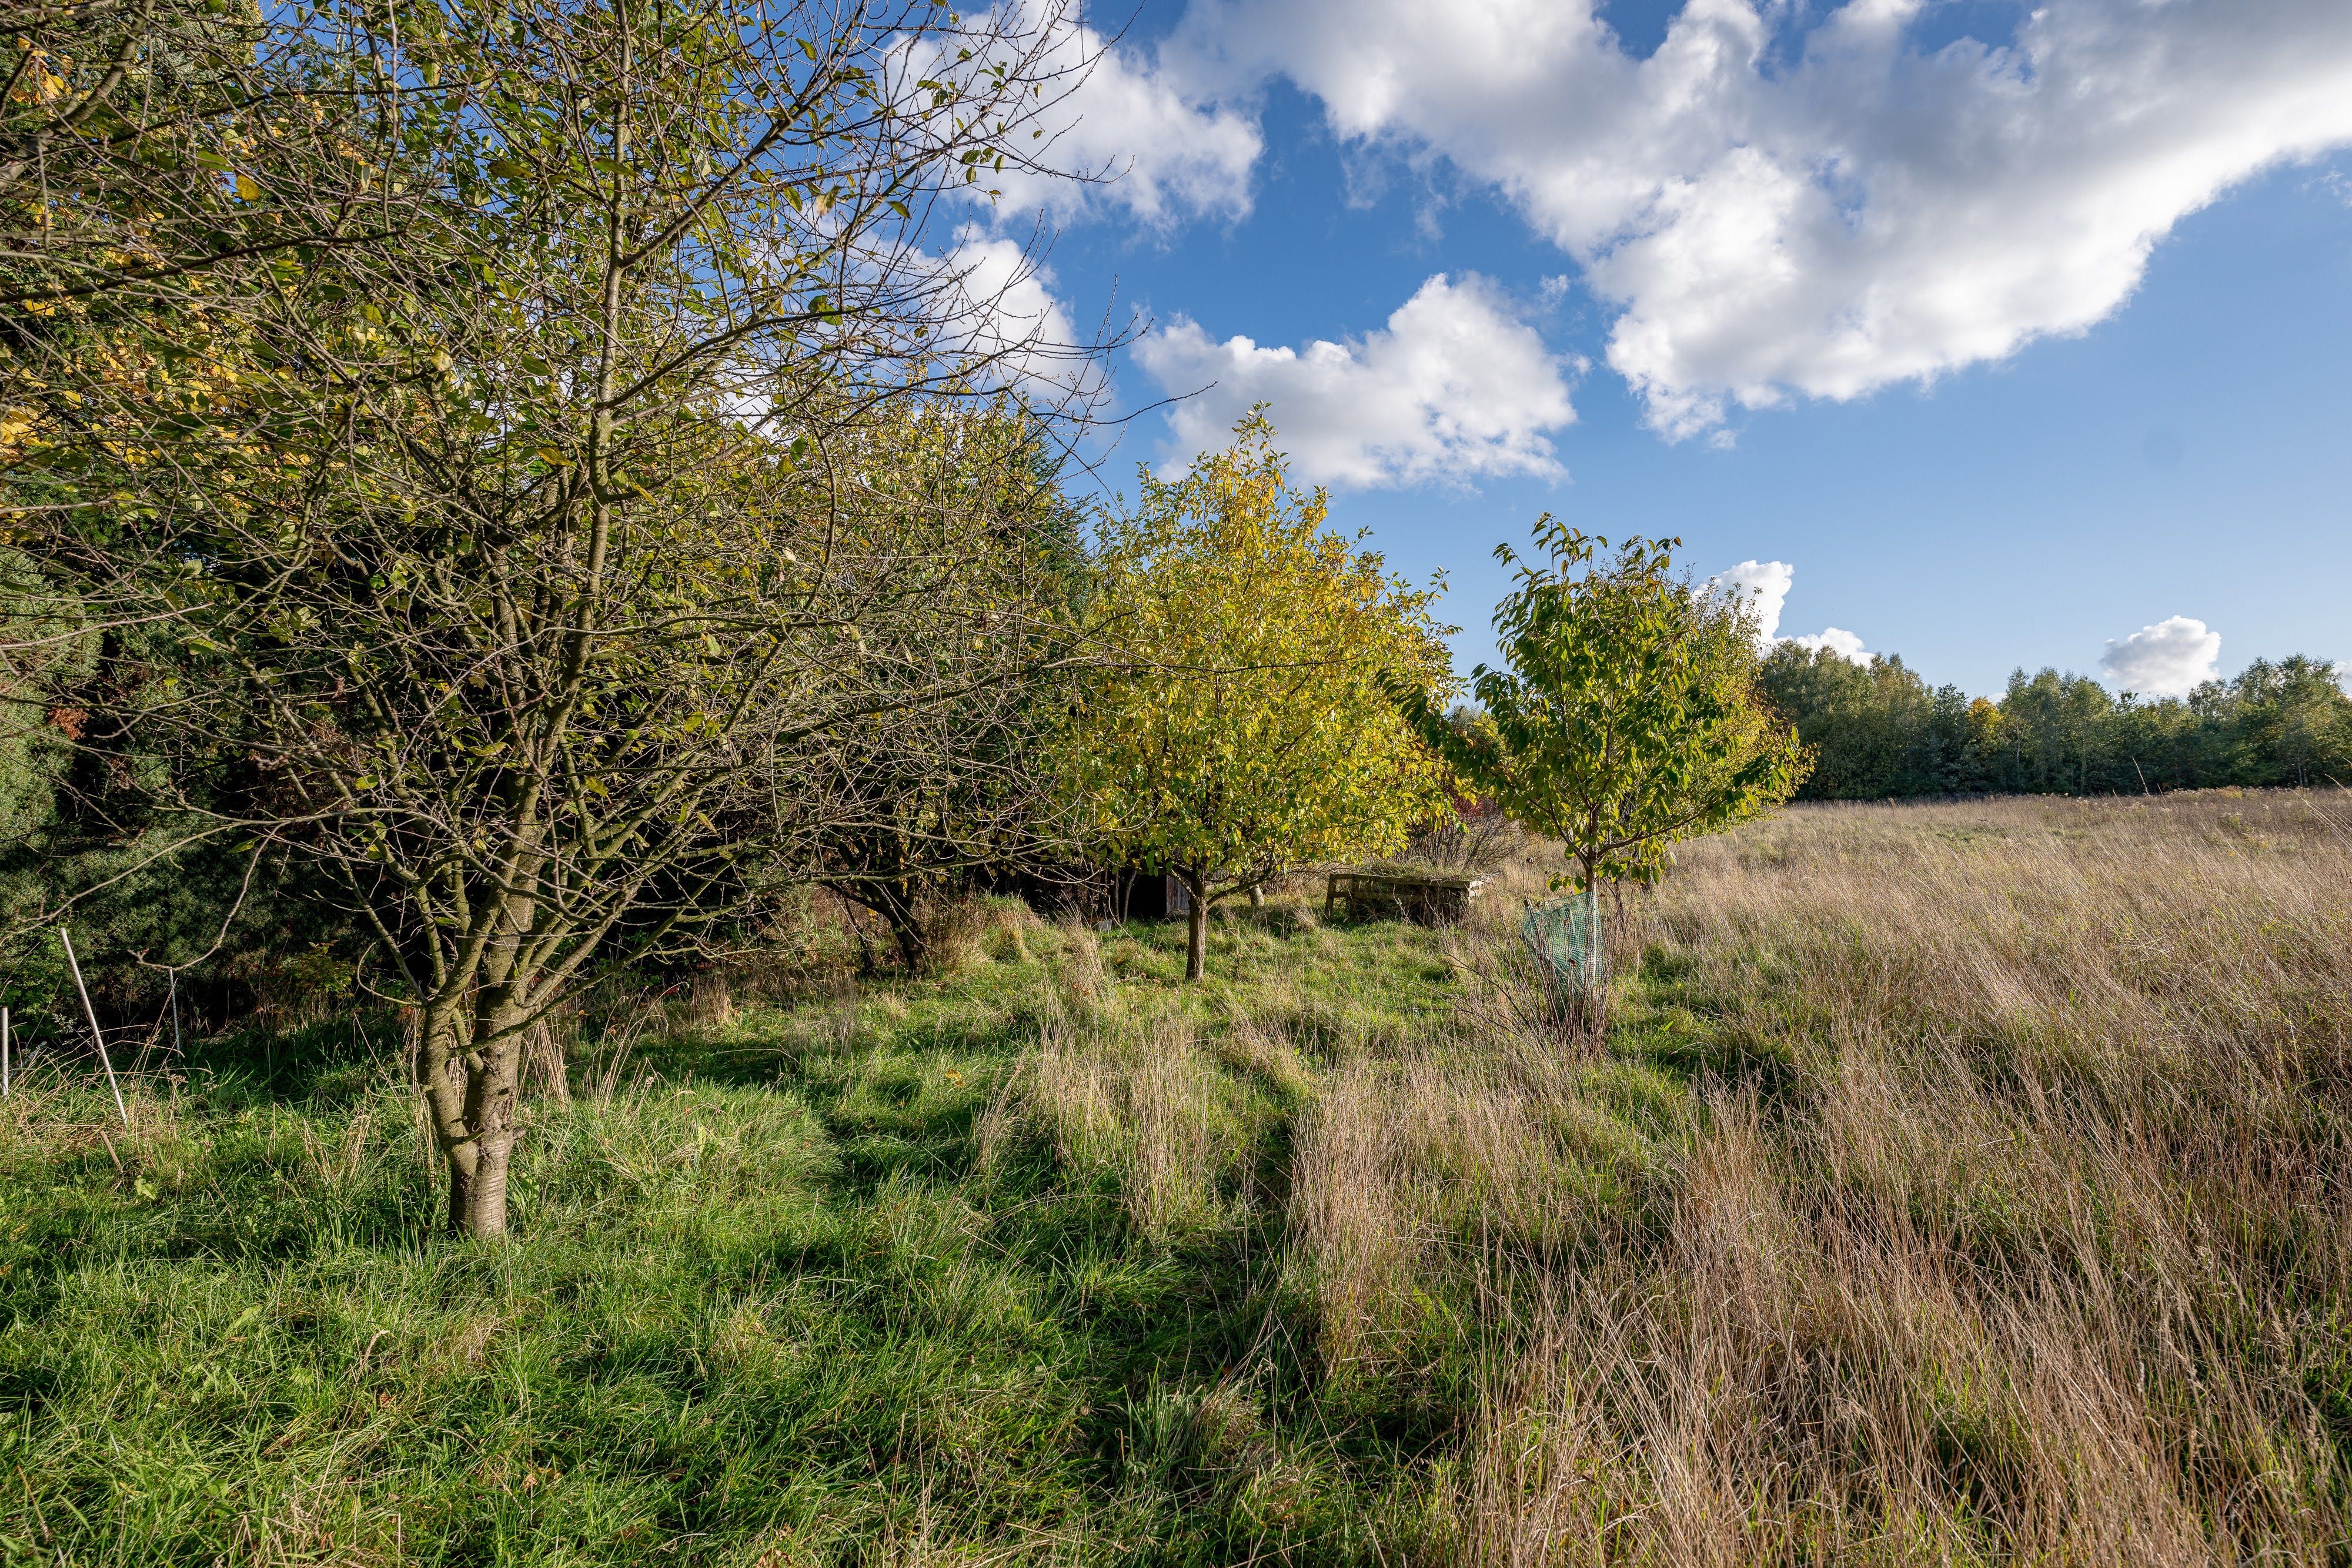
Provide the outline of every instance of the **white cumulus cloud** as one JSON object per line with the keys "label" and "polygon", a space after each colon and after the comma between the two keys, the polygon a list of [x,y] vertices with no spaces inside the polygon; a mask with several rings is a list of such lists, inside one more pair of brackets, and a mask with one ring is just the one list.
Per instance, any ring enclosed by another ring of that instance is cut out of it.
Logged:
{"label": "white cumulus cloud", "polygon": [[1709,586],[1717,591],[1748,601],[1753,611],[1759,649],[1769,650],[1777,638],[1778,626],[1793,582],[1793,566],[1778,560],[1764,562],[1749,559],[1708,579]]}
{"label": "white cumulus cloud", "polygon": [[1433,152],[1508,194],[1528,220],[1580,263],[1587,284],[1616,310],[1607,360],[1644,399],[1652,423],[1673,436],[1704,433],[1737,407],[1767,407],[1798,394],[1840,399],[2007,355],[2034,338],[2083,331],[2115,311],[2138,284],[2152,249],[2183,218],[2262,170],[2352,143],[2352,5],[2343,0],[2051,0],[2019,9],[2014,38],[1992,47],[1968,38],[1923,53],[1914,31],[1932,0],[1850,0],[1824,11],[1776,0],[1686,0],[1650,57],[1633,58],[1589,0],[1194,0],[1173,48],[1188,78],[1241,89],[1279,73],[1318,96],[1339,133],[1412,153]]}
{"label": "white cumulus cloud", "polygon": [[2182,696],[2200,683],[2215,677],[2221,638],[2200,620],[2176,615],[2144,628],[2119,641],[2110,640],[2100,662],[2105,682],[2118,690],[2156,696]]}
{"label": "white cumulus cloud", "polygon": [[1794,567],[1788,562],[1748,559],[1708,578],[1707,586],[1717,593],[1746,601],[1753,611],[1758,651],[1768,653],[1779,642],[1785,641],[1810,650],[1828,650],[1854,664],[1868,664],[1869,656],[1859,634],[1831,626],[1820,632],[1781,638],[1778,631],[1794,580]]}
{"label": "white cumulus cloud", "polygon": [[1051,401],[1085,400],[1101,390],[1102,362],[1081,340],[1061,301],[1053,292],[1054,275],[1020,245],[967,225],[957,235],[956,243],[937,263],[944,297],[935,303],[940,317],[940,347],[964,359],[991,366],[995,379]]}
{"label": "white cumulus cloud", "polygon": [[[1105,37],[1060,0],[1011,0],[969,19],[964,35],[1010,37],[995,52],[1026,51],[1029,75],[1045,87],[1030,118],[1009,141],[1014,159],[1001,170],[982,170],[982,186],[1000,192],[998,212],[1024,214],[1043,210],[1067,219],[1104,206],[1122,207],[1147,225],[1160,226],[1190,217],[1240,219],[1251,209],[1251,173],[1263,148],[1262,135],[1254,115],[1187,94],[1152,56]],[[908,80],[953,75],[950,34],[910,47],[904,73]]]}
{"label": "white cumulus cloud", "polygon": [[1822,632],[1797,636],[1787,640],[1798,646],[1813,652],[1827,651],[1855,664],[1867,664],[1871,659],[1859,634],[1833,627],[1827,627]]}
{"label": "white cumulus cloud", "polygon": [[1388,319],[1385,328],[1346,341],[1312,340],[1302,349],[1262,346],[1244,336],[1215,341],[1195,321],[1181,317],[1137,342],[1135,360],[1168,393],[1184,398],[1170,413],[1171,459],[1223,445],[1236,419],[1262,401],[1301,477],[1309,482],[1360,488],[1561,473],[1549,435],[1574,422],[1570,383],[1577,363],[1552,352],[1494,286],[1472,275],[1453,281],[1442,274],[1432,277]]}

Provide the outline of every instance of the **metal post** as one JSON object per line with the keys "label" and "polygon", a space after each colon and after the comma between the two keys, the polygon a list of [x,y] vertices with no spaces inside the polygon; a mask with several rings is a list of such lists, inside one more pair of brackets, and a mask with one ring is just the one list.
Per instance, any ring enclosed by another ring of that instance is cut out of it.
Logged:
{"label": "metal post", "polygon": [[1581,895],[1585,926],[1580,988],[1589,997],[1597,995],[1601,988],[1602,977],[1601,932],[1596,877],[1589,881]]}
{"label": "metal post", "polygon": [[60,925],[58,934],[79,994],[89,1027],[124,1127],[128,1128],[128,1113],[93,1008],[88,996],[86,986],[66,927]]}
{"label": "metal post", "polygon": [[10,1011],[5,1006],[0,1006],[0,1097],[6,1097],[10,1092]]}

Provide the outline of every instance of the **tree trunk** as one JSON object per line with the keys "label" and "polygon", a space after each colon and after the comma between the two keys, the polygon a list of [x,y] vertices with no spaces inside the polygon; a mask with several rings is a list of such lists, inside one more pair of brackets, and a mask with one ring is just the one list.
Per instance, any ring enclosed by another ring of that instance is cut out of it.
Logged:
{"label": "tree trunk", "polygon": [[881,889],[878,900],[909,976],[923,973],[929,956],[929,934],[919,915],[914,897],[893,886]]}
{"label": "tree trunk", "polygon": [[469,1017],[460,998],[443,998],[427,1006],[416,1076],[448,1179],[445,1221],[450,1233],[478,1239],[499,1239],[507,1233],[508,1176],[518,1135],[519,1071],[522,1022],[501,988],[480,994]]}
{"label": "tree trunk", "polygon": [[1264,883],[1253,883],[1248,890],[1249,904],[1254,908],[1263,908],[1266,903]]}
{"label": "tree trunk", "polygon": [[845,897],[844,906],[850,929],[856,941],[858,951],[858,974],[861,978],[871,979],[878,974],[878,967],[862,919],[861,906]]}
{"label": "tree trunk", "polygon": [[930,933],[919,915],[919,887],[908,881],[829,883],[849,909],[851,925],[860,944],[861,974],[870,978],[879,971],[866,945],[865,933],[856,913],[860,908],[872,912],[885,923],[910,976],[922,972],[930,953]]}
{"label": "tree trunk", "polygon": [[511,1127],[478,1138],[475,1170],[467,1190],[467,1207],[463,1228],[464,1234],[478,1240],[504,1239],[508,1229],[508,1176],[518,1133]]}
{"label": "tree trunk", "polygon": [[475,1239],[501,1238],[507,1231],[508,1173],[517,1135],[520,1101],[519,1064],[524,1021],[506,986],[486,987],[478,998],[472,1048],[465,1058],[468,1072],[467,1112],[476,1149],[465,1230]]}
{"label": "tree trunk", "polygon": [[1180,872],[1179,877],[1189,895],[1186,981],[1198,981],[1205,975],[1205,942],[1208,908],[1203,890],[1204,882]]}
{"label": "tree trunk", "polygon": [[1606,1030],[1607,988],[1603,936],[1597,879],[1589,879],[1582,896],[1585,913],[1586,938],[1578,986],[1581,1018],[1580,1023],[1596,1051]]}
{"label": "tree trunk", "polygon": [[1597,1051],[1605,1034],[1607,988],[1596,862],[1589,858],[1582,861],[1584,886],[1580,895],[1586,934],[1571,993],[1570,1025],[1587,1048]]}
{"label": "tree trunk", "polygon": [[464,1062],[466,1021],[460,998],[436,998],[427,1002],[420,1027],[422,1031],[416,1064],[416,1080],[447,1175],[446,1228],[456,1235],[467,1229],[478,1149],[468,1135],[465,1116],[467,1072]]}

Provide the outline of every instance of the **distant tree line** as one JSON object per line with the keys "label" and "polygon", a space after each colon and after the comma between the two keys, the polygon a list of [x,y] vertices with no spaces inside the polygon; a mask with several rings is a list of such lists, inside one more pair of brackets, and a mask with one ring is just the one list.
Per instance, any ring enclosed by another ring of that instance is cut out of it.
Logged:
{"label": "distant tree line", "polygon": [[2113,694],[2093,678],[2047,668],[2031,675],[2018,669],[2000,698],[1970,697],[1955,685],[1932,687],[1897,655],[1874,655],[1865,664],[1783,641],[1762,664],[1760,687],[1815,755],[1801,800],[1864,800],[1982,793],[2133,794],[2227,786],[2259,787],[2352,783],[2352,704],[2334,662],[2304,656],[2256,661],[2231,680],[2208,681],[2182,698]]}

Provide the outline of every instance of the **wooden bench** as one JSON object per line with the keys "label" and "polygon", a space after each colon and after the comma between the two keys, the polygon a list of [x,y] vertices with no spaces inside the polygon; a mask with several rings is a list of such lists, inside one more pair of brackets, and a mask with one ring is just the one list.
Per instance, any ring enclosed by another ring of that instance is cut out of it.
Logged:
{"label": "wooden bench", "polygon": [[1325,918],[1334,917],[1343,904],[1350,917],[1400,917],[1428,925],[1456,923],[1464,919],[1485,885],[1482,879],[1404,873],[1338,872],[1330,874],[1327,887]]}

